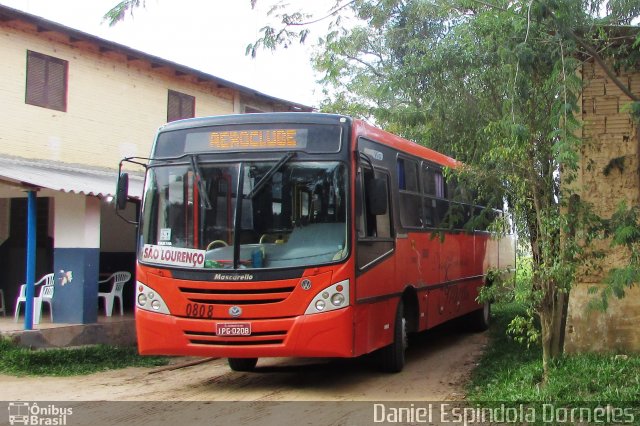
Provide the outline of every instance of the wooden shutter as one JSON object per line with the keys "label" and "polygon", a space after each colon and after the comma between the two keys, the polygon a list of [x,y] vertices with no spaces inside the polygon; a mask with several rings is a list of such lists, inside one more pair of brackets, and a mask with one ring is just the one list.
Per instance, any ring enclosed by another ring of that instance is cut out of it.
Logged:
{"label": "wooden shutter", "polygon": [[45,97],[46,77],[46,61],[41,57],[33,54],[33,52],[28,52],[27,65],[26,97],[26,103],[41,106]]}
{"label": "wooden shutter", "polygon": [[186,94],[171,90],[169,90],[168,93],[167,120],[169,122],[182,119],[195,117],[195,97]]}
{"label": "wooden shutter", "polygon": [[66,72],[66,64],[59,61],[48,61],[47,64],[47,102],[50,108],[62,111],[66,111],[66,95],[67,91],[66,87],[67,83]]}
{"label": "wooden shutter", "polygon": [[67,78],[68,62],[63,60],[35,52],[27,51],[27,73],[25,102],[29,104],[61,111],[66,111],[67,95]]}

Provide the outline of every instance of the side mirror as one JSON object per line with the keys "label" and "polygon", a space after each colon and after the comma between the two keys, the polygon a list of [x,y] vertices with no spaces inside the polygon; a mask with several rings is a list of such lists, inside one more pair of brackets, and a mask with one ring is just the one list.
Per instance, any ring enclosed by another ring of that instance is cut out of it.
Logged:
{"label": "side mirror", "polygon": [[121,173],[118,178],[116,194],[116,206],[117,210],[124,210],[127,204],[128,194],[129,178],[128,173]]}
{"label": "side mirror", "polygon": [[369,181],[366,188],[368,208],[370,213],[374,215],[383,215],[387,213],[388,199],[387,183],[386,179],[376,178]]}

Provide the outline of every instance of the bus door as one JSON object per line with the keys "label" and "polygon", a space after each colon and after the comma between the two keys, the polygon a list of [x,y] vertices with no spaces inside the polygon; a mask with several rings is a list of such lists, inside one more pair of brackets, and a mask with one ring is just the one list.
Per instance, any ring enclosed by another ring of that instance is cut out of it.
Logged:
{"label": "bus door", "polygon": [[396,287],[396,260],[392,254],[394,250],[394,236],[389,189],[390,181],[389,173],[381,170],[373,170],[369,165],[361,164],[356,177],[356,201],[355,205],[356,243],[356,280],[355,295],[357,305],[355,323],[355,353],[360,354],[368,352],[373,348],[390,343],[395,313],[396,301],[393,295],[399,291]]}

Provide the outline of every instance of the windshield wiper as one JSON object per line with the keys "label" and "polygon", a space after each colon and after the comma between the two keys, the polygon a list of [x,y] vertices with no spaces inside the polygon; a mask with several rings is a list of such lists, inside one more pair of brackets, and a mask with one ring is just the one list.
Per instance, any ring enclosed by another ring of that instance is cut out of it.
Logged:
{"label": "windshield wiper", "polygon": [[190,155],[191,165],[196,178],[201,201],[204,208],[208,210],[212,209],[212,205],[207,193],[206,188],[205,182],[202,177],[196,155]]}
{"label": "windshield wiper", "polygon": [[275,173],[285,164],[292,158],[296,155],[296,151],[290,151],[285,154],[275,165],[270,168],[267,172],[258,182],[247,196],[247,198],[252,199],[268,182]]}

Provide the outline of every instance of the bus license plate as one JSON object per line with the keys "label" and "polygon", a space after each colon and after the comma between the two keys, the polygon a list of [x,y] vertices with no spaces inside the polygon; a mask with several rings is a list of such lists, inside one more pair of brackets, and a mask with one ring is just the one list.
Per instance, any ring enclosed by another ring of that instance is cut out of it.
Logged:
{"label": "bus license plate", "polygon": [[251,336],[251,323],[218,323],[216,326],[216,335],[221,336]]}

